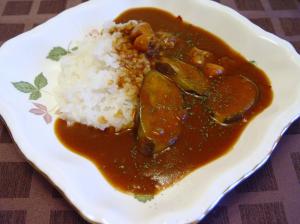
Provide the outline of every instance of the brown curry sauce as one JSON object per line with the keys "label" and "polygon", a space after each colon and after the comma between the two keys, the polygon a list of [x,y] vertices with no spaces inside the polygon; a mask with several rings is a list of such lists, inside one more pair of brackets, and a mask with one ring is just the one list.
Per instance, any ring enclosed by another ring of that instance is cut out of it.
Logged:
{"label": "brown curry sauce", "polygon": [[263,72],[232,49],[217,37],[202,29],[183,22],[181,18],[160,10],[149,8],[141,8],[127,11],[120,15],[115,21],[119,23],[133,19],[149,22],[155,32],[159,30],[176,33],[182,40],[176,48],[166,51],[167,56],[174,56],[184,61],[188,50],[193,46],[212,52],[216,61],[224,66],[226,70],[225,75],[236,74],[241,74],[255,83],[259,90],[259,96],[255,104],[244,116],[244,120],[225,126],[220,125],[213,121],[207,111],[203,108],[202,101],[191,96],[184,95],[185,105],[188,115],[183,124],[183,129],[176,143],[167,151],[159,154],[154,157],[147,157],[136,150],[136,130],[130,130],[116,134],[108,130],[102,131],[79,124],[68,126],[65,121],[58,119],[55,125],[55,132],[61,142],[72,151],[81,155],[92,161],[111,184],[118,189],[124,192],[138,194],[155,194],[178,181],[191,172],[227,153],[237,140],[249,121],[272,103],[272,90],[269,80]]}

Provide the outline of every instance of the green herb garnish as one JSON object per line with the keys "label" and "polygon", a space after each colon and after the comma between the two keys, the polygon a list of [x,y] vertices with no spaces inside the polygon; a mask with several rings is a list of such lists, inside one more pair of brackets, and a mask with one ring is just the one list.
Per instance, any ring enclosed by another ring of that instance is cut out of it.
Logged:
{"label": "green herb garnish", "polygon": [[147,201],[151,201],[154,197],[153,195],[134,195],[134,198],[141,202],[146,203]]}

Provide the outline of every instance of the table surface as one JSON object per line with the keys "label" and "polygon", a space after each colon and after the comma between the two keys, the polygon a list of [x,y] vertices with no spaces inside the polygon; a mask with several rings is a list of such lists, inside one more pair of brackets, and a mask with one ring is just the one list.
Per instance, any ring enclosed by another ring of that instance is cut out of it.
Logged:
{"label": "table surface", "polygon": [[[300,118],[289,129],[280,142],[270,160],[258,171],[223,198],[213,211],[200,223],[203,224],[288,224],[300,223]],[[0,224],[42,224],[46,223],[57,224],[77,224],[86,223],[47,181],[26,162],[11,138],[5,124],[0,122]],[[299,52],[300,48],[300,0],[219,0],[219,2],[235,9],[263,28],[291,42]],[[0,0],[0,45],[7,40],[42,23],[67,8],[79,4],[85,0]]]}

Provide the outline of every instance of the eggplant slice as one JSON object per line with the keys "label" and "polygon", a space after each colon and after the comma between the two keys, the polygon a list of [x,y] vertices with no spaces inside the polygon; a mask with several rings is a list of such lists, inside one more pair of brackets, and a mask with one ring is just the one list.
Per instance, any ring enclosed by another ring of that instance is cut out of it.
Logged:
{"label": "eggplant slice", "polygon": [[179,88],[170,80],[159,72],[152,70],[144,77],[144,82],[140,92],[139,126],[138,133],[138,147],[139,151],[146,155],[152,155],[162,151],[176,142],[181,130],[182,120],[185,115],[185,111],[183,108],[184,101]]}
{"label": "eggplant slice", "polygon": [[207,100],[207,105],[212,114],[212,118],[219,123],[223,125],[227,125],[241,120],[246,112],[255,105],[255,103],[259,95],[259,90],[255,83],[250,80],[244,76],[240,75],[235,75],[231,76],[224,76],[220,82],[220,80],[213,84]]}
{"label": "eggplant slice", "polygon": [[174,58],[171,58],[164,57],[160,58],[156,63],[156,69],[163,74],[174,80],[177,85],[186,92],[191,93],[192,93],[202,96],[200,95],[205,95],[205,94],[209,87],[208,79],[204,76],[204,74],[191,65]]}

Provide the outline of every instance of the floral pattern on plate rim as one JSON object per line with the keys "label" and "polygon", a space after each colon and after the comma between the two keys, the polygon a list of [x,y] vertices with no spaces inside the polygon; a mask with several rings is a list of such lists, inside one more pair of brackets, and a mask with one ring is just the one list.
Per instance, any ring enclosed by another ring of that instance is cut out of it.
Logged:
{"label": "floral pattern on plate rim", "polygon": [[[19,91],[24,93],[29,94],[29,100],[34,101],[38,100],[42,97],[42,93],[49,93],[46,91],[42,89],[48,85],[48,81],[47,78],[43,75],[45,74],[41,73],[35,77],[34,82],[33,84],[23,81],[16,82],[12,82],[12,85]],[[48,110],[47,106],[44,105],[40,103],[33,102],[34,108],[30,109],[29,112],[35,115],[42,116],[44,120],[47,124],[50,124],[53,120],[49,110]]]}
{"label": "floral pattern on plate rim", "polygon": [[[48,85],[48,79],[43,75],[45,74],[41,73],[35,77],[33,84],[25,81],[12,82],[13,85],[18,91],[29,94],[29,100],[34,101],[38,100],[42,97],[42,93],[52,94],[42,89]],[[49,110],[45,105],[40,103],[32,102],[34,106],[28,111],[33,114],[38,116],[42,116],[46,124],[50,124],[53,119],[51,114],[52,112],[56,113],[58,112],[54,112],[56,108]],[[48,54],[46,58],[50,60],[58,62],[63,56],[70,54],[75,51],[79,49],[77,46],[70,48],[71,42],[67,50],[59,46],[53,47],[51,51]],[[89,38],[94,39],[100,36],[100,31],[96,29],[93,29],[85,36]]]}
{"label": "floral pattern on plate rim", "polygon": [[[41,73],[35,77],[33,84],[29,82],[23,81],[16,82],[12,82],[12,85],[19,91],[23,93],[29,94],[29,100],[34,101],[36,101],[42,97],[42,94],[52,94],[42,89],[44,88],[48,85],[48,81],[46,77],[45,77],[43,73]],[[53,119],[51,113],[55,111],[56,109],[55,107],[49,110],[46,105],[42,104],[43,103],[32,102],[32,103],[34,107],[29,110],[29,112],[33,114],[38,116],[42,116],[47,125],[51,123]],[[54,47],[49,53],[47,57],[47,59],[55,61],[59,61],[62,57],[68,54],[69,54],[78,49],[78,47],[74,47],[71,49],[67,50],[61,47]]]}

